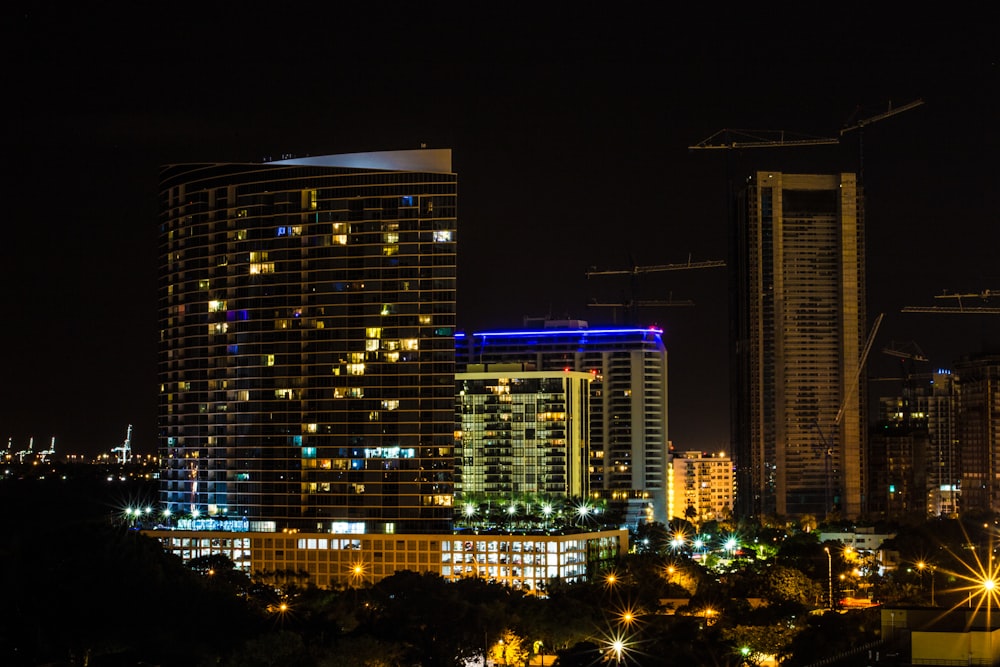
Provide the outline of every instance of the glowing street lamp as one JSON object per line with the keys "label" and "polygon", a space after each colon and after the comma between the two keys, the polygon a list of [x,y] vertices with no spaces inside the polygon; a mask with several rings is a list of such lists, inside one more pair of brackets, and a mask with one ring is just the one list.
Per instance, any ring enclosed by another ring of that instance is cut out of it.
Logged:
{"label": "glowing street lamp", "polygon": [[620,664],[621,659],[624,648],[624,644],[623,640],[619,638],[615,638],[611,643],[611,649],[613,653],[616,664]]}
{"label": "glowing street lamp", "polygon": [[724,548],[728,553],[731,558],[733,553],[736,549],[738,545],[738,541],[735,537],[731,536],[726,541],[724,544]]}

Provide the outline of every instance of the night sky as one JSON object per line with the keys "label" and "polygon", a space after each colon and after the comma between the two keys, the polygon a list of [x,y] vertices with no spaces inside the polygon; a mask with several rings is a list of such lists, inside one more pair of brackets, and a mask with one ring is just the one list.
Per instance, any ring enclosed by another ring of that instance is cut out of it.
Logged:
{"label": "night sky", "polygon": [[[585,319],[593,325],[623,321],[623,312],[586,304],[636,299],[694,300],[692,308],[642,308],[641,323],[663,326],[670,357],[670,436],[677,448],[715,450],[728,447],[726,269],[643,274],[634,292],[626,279],[587,276],[587,271],[727,259],[727,184],[753,170],[855,172],[863,159],[867,204],[870,318],[887,313],[867,365],[871,376],[898,376],[900,362],[880,349],[914,341],[931,360],[916,370],[942,367],[999,339],[1000,316],[904,315],[903,306],[934,305],[936,293],[1000,290],[1000,90],[996,9],[956,16],[880,16],[867,6],[830,6],[827,14],[783,20],[768,6],[742,16],[721,7],[666,14],[672,3],[615,5],[608,3],[559,3],[561,11],[540,9],[546,3],[370,3],[349,13],[285,4],[220,3],[83,6],[66,13],[42,2],[5,9],[4,231],[0,247],[0,437],[21,449],[33,435],[38,449],[56,435],[58,451],[93,454],[120,445],[131,422],[135,452],[155,452],[157,212],[158,167],[171,162],[234,161],[419,147],[452,148],[459,185],[459,327],[468,331],[519,326],[525,316]],[[798,135],[837,137],[841,126],[921,98],[925,104],[846,135],[838,146],[727,151],[688,150],[723,128],[784,131]]]}

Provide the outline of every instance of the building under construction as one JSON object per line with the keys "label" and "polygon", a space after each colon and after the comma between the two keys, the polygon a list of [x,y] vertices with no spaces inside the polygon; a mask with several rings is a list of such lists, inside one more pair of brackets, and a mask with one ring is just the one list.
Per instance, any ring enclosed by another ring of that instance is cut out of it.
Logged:
{"label": "building under construction", "polygon": [[866,318],[863,198],[855,174],[816,175],[757,171],[735,198],[736,225],[732,259],[734,399],[732,424],[737,483],[737,510],[739,514],[799,516],[805,514],[859,516],[865,509],[865,388],[860,375],[865,350]]}

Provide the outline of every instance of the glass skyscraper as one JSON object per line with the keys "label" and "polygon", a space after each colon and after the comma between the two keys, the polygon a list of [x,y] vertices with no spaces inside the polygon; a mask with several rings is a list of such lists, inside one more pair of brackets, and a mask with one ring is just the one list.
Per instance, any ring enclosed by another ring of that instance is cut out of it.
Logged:
{"label": "glass skyscraper", "polygon": [[449,529],[452,515],[454,434],[457,183],[449,149],[423,149],[290,159],[261,163],[175,164],[162,168],[160,194],[159,373],[159,434],[162,459],[161,500],[174,516],[226,526],[239,521],[253,531],[299,531],[351,533],[429,532]]}

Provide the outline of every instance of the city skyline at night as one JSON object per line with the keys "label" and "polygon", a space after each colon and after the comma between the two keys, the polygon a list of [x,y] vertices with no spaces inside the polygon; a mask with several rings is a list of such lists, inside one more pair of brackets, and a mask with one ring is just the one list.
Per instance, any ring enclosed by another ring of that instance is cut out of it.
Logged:
{"label": "city skyline at night", "polygon": [[[727,258],[727,191],[756,169],[816,174],[865,171],[869,315],[887,314],[869,360],[870,375],[892,376],[899,362],[879,352],[893,341],[917,341],[933,367],[945,367],[995,341],[1000,317],[901,313],[907,306],[934,305],[943,290],[966,294],[998,288],[997,170],[991,164],[1000,141],[995,119],[1000,96],[995,44],[986,17],[846,17],[818,25],[747,14],[705,31],[655,12],[609,15],[584,7],[571,17],[513,9],[478,19],[442,9],[397,7],[380,15],[359,8],[309,16],[207,7],[194,23],[177,11],[123,31],[111,9],[19,9],[8,23],[5,49],[13,71],[15,121],[5,126],[11,223],[0,247],[0,306],[6,362],[0,398],[0,438],[18,448],[56,438],[60,451],[95,454],[120,446],[130,423],[135,452],[155,452],[156,370],[157,178],[162,164],[221,160],[241,162],[404,148],[451,148],[462,185],[456,328],[465,332],[522,326],[524,317],[571,317],[597,325],[622,323],[623,310],[592,308],[591,301],[692,300],[694,306],[639,309],[640,323],[662,327],[670,361],[670,436],[680,451],[729,449],[727,273],[721,268],[616,278],[588,277],[587,271]],[[838,138],[828,146],[714,151],[688,150],[721,129],[737,127]],[[840,128],[919,98],[923,105],[841,137]]]}

